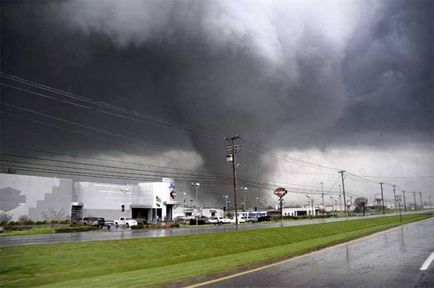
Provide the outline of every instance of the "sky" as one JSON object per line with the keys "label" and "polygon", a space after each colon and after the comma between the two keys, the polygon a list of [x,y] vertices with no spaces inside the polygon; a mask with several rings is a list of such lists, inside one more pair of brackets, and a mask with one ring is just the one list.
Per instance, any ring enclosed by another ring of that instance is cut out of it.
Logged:
{"label": "sky", "polygon": [[[1,134],[2,168],[12,167],[21,173],[57,175],[117,183],[134,182],[140,175],[173,177],[177,182],[178,195],[194,196],[190,182],[201,182],[199,202],[208,206],[223,205],[223,194],[232,197],[231,166],[226,160],[224,137],[238,134],[241,138],[237,170],[241,186],[247,186],[247,205],[253,206],[258,196],[262,205],[275,205],[274,187],[285,186],[290,192],[285,198],[285,205],[305,204],[307,193],[319,201],[321,190],[329,196],[339,194],[341,182],[339,170],[346,170],[345,187],[349,196],[374,198],[380,191],[379,182],[385,182],[385,198],[392,199],[392,185],[396,185],[396,191],[423,192],[424,199],[434,195],[433,18],[433,1],[186,1],[102,1],[1,1],[1,25]],[[116,177],[97,177],[97,173],[112,176]],[[86,170],[87,175],[76,175]]]}

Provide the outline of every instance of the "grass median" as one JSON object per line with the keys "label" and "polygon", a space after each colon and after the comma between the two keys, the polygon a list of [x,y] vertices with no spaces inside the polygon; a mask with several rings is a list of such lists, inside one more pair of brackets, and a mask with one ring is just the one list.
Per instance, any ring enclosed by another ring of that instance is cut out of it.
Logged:
{"label": "grass median", "polygon": [[[241,267],[298,255],[400,225],[399,216],[388,216],[379,218],[279,228],[262,229],[243,231],[158,238],[144,238],[128,240],[100,241],[8,247],[0,248],[1,265],[0,272],[0,286],[5,287],[29,287],[41,285],[52,287],[145,287],[180,281],[194,277],[233,270]],[[402,220],[407,223],[433,217],[432,213],[404,215]]]}

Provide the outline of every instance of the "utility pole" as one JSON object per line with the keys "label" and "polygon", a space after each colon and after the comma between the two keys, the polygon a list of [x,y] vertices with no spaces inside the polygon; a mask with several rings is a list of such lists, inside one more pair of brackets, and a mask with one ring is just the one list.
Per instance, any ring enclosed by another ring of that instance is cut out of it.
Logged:
{"label": "utility pole", "polygon": [[233,182],[234,202],[235,214],[235,218],[236,230],[238,230],[238,225],[237,192],[237,186],[236,165],[237,167],[236,158],[236,153],[239,152],[240,148],[240,144],[238,142],[241,138],[237,135],[233,135],[235,136],[227,137],[225,138],[226,142],[226,157],[228,162],[232,162]]}
{"label": "utility pole", "polygon": [[[346,204],[345,188],[344,183],[344,175],[345,171],[344,170],[340,170],[342,171],[337,172],[341,174],[342,188],[343,195],[344,201],[345,204]],[[346,205],[345,205],[344,206],[344,211],[346,214],[347,210]]]}
{"label": "utility pole", "polygon": [[414,209],[417,210],[416,196],[416,192],[413,192],[414,200]]}
{"label": "utility pole", "polygon": [[422,196],[422,192],[419,192],[421,206],[421,210],[423,210],[423,205]]}
{"label": "utility pole", "polygon": [[381,192],[382,210],[382,213],[385,214],[384,200],[383,191],[383,184],[385,183],[381,182],[378,184],[380,184]]}
{"label": "utility pole", "polygon": [[397,200],[396,196],[395,185],[391,185],[393,186],[394,202],[395,206],[394,206],[396,210],[397,206]]}
{"label": "utility pole", "polygon": [[403,200],[404,208],[404,212],[408,212],[407,211],[406,208],[407,210],[406,203],[406,199],[405,195],[406,191],[404,190],[402,191],[403,195]]}

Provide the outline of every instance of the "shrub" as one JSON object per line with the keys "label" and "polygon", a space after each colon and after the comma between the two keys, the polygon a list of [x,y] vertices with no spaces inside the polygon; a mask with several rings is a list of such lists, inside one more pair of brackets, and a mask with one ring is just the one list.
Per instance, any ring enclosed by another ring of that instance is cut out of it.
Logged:
{"label": "shrub", "polygon": [[133,230],[137,230],[146,228],[145,225],[141,224],[133,226],[131,226],[132,231]]}
{"label": "shrub", "polygon": [[100,229],[98,227],[88,226],[76,226],[74,227],[68,227],[58,228],[54,229],[55,233],[63,233],[78,232],[82,232],[96,230]]}

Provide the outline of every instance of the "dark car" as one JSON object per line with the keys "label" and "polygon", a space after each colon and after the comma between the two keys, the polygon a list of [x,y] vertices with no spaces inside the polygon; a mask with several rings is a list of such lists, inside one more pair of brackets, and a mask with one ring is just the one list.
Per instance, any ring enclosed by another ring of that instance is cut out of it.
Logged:
{"label": "dark car", "polygon": [[103,218],[97,218],[94,222],[93,220],[92,226],[96,226],[101,227],[101,228],[105,226],[105,219]]}
{"label": "dark car", "polygon": [[98,220],[98,217],[84,217],[81,222],[81,224],[86,225],[92,226],[94,222]]}

